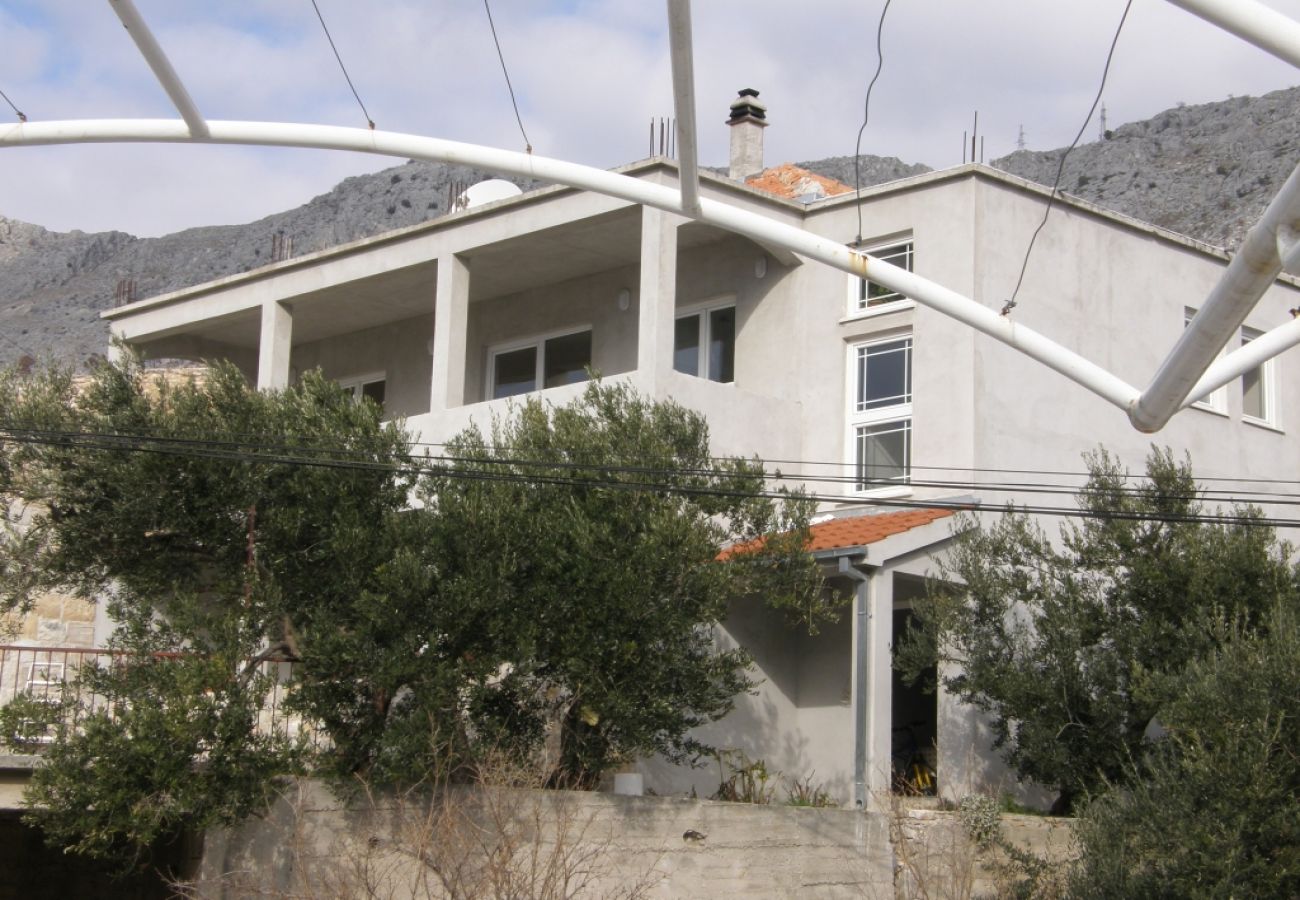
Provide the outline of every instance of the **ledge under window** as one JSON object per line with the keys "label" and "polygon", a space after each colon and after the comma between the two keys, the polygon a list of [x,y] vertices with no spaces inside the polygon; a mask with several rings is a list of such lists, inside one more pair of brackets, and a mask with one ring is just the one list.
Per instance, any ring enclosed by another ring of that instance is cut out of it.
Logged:
{"label": "ledge under window", "polygon": [[917,304],[913,299],[903,299],[857,311],[838,320],[838,324],[847,324],[866,319],[911,310],[915,308]]}

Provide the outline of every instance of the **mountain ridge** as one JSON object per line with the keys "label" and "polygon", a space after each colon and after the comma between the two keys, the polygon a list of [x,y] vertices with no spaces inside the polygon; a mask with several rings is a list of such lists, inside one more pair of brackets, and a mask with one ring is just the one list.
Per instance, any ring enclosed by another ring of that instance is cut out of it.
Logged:
{"label": "mountain ridge", "polygon": [[[466,166],[410,161],[375,173],[350,177],[300,206],[240,225],[202,226],[155,238],[140,238],[121,232],[58,232],[0,216],[0,349],[0,365],[12,364],[25,354],[80,365],[106,348],[107,326],[98,316],[123,291],[138,300],[271,263],[276,236],[290,239],[295,256],[443,216],[459,188],[496,175]],[[1118,126],[1099,140],[1077,146],[1069,154],[1060,180],[1062,192],[1217,246],[1234,247],[1296,164],[1300,93],[1299,87],[1265,94],[1166,110],[1146,120]],[[1050,186],[1066,149],[1019,151],[991,162],[992,167]],[[858,164],[864,187],[930,170],[892,157],[862,156]],[[854,180],[854,157],[836,157],[797,164],[850,185]],[[543,183],[511,178],[526,191]]]}

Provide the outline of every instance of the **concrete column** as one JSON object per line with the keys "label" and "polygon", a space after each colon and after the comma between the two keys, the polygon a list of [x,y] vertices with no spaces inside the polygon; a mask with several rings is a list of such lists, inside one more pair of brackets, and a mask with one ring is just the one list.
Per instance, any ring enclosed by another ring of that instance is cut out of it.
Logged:
{"label": "concrete column", "polygon": [[891,773],[892,681],[893,571],[881,568],[872,573],[869,585],[866,661],[867,739],[867,780],[870,802],[874,804],[889,795]]}
{"label": "concrete column", "polygon": [[105,356],[108,361],[114,365],[121,364],[128,354],[128,351],[118,342],[121,338],[120,333],[110,328],[110,337]]}
{"label": "concrete column", "polygon": [[259,347],[257,385],[259,390],[285,389],[289,384],[292,331],[292,314],[288,307],[276,301],[263,303]]}
{"label": "concrete column", "polygon": [[646,384],[654,384],[662,374],[672,371],[677,271],[677,229],[681,219],[653,208],[643,206],[642,217],[638,311],[638,347],[637,370]]}
{"label": "concrete column", "polygon": [[462,406],[465,402],[465,374],[467,354],[468,309],[470,277],[468,262],[454,253],[438,257],[432,367],[431,412]]}

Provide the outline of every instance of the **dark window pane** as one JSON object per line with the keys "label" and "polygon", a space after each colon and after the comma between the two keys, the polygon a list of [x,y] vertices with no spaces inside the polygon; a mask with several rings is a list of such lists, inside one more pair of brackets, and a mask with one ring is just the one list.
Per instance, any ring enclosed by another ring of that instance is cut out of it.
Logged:
{"label": "dark window pane", "polygon": [[545,342],[544,363],[544,387],[553,387],[582,382],[588,379],[587,371],[591,364],[592,333],[588,331],[550,339]]}
{"label": "dark window pane", "polygon": [[676,320],[674,339],[674,370],[690,375],[699,375],[700,328],[701,315],[691,315]]}
{"label": "dark window pane", "polygon": [[496,399],[526,393],[536,389],[536,347],[529,347],[518,350],[497,354],[494,359],[493,399]]}
{"label": "dark window pane", "polygon": [[735,322],[735,307],[713,310],[709,315],[710,340],[708,377],[712,380],[725,383],[733,382],[734,378]]}
{"label": "dark window pane", "polygon": [[[859,293],[859,308],[866,308],[904,299],[903,295],[884,286],[870,281],[861,281]],[[878,249],[867,253],[872,257],[902,268],[909,272],[913,271],[913,245],[911,241]]]}
{"label": "dark window pane", "polygon": [[360,387],[362,396],[370,399],[382,407],[385,400],[386,380],[377,380],[366,383]]}
{"label": "dark window pane", "polygon": [[910,438],[911,420],[904,420],[871,426],[862,426],[857,429],[857,448],[858,488],[863,489],[890,484],[906,483],[910,476]]}
{"label": "dark window pane", "polygon": [[858,366],[858,386],[857,410],[861,412],[911,402],[911,338],[870,345],[859,349]]}

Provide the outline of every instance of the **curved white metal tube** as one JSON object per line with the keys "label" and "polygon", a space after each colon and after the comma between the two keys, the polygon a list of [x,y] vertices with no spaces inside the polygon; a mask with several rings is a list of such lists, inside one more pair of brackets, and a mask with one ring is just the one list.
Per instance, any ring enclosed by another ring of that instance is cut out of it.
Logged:
{"label": "curved white metal tube", "polygon": [[[677,189],[578,164],[524,153],[407,134],[336,126],[208,120],[210,136],[202,141],[192,138],[184,122],[173,120],[80,120],[0,125],[0,147],[100,142],[204,143],[279,146],[345,150],[482,167],[494,171],[565,184],[679,214],[684,213]],[[1044,336],[956,292],[893,265],[855,252],[846,246],[795,227],[714,200],[702,199],[698,220],[790,251],[897,291],[1014,348],[1072,380],[1121,409],[1128,410],[1139,396],[1138,390],[1087,359]]]}
{"label": "curved white metal tube", "polygon": [[1284,61],[1300,67],[1300,25],[1285,15],[1254,0],[1167,0],[1171,3],[1227,31]]}
{"label": "curved white metal tube", "polygon": [[186,123],[194,138],[208,138],[207,124],[165,53],[131,0],[110,0],[110,4],[163,88]]}
{"label": "curved white metal tube", "polygon": [[1184,408],[1204,398],[1213,391],[1287,350],[1300,344],[1300,316],[1261,335],[1242,347],[1224,356],[1209,367],[1180,407]]}
{"label": "curved white metal tube", "polygon": [[1158,369],[1148,386],[1130,410],[1130,420],[1141,432],[1159,431],[1195,391],[1198,383],[1220,352],[1283,269],[1283,261],[1279,253],[1279,234],[1293,234],[1300,225],[1300,170],[1298,166],[1245,238],[1218,282]]}
{"label": "curved white metal tube", "polygon": [[677,124],[679,178],[683,212],[694,219],[699,213],[699,187],[696,130],[695,89],[694,80],[690,0],[668,0],[669,35],[672,64],[674,99]]}

